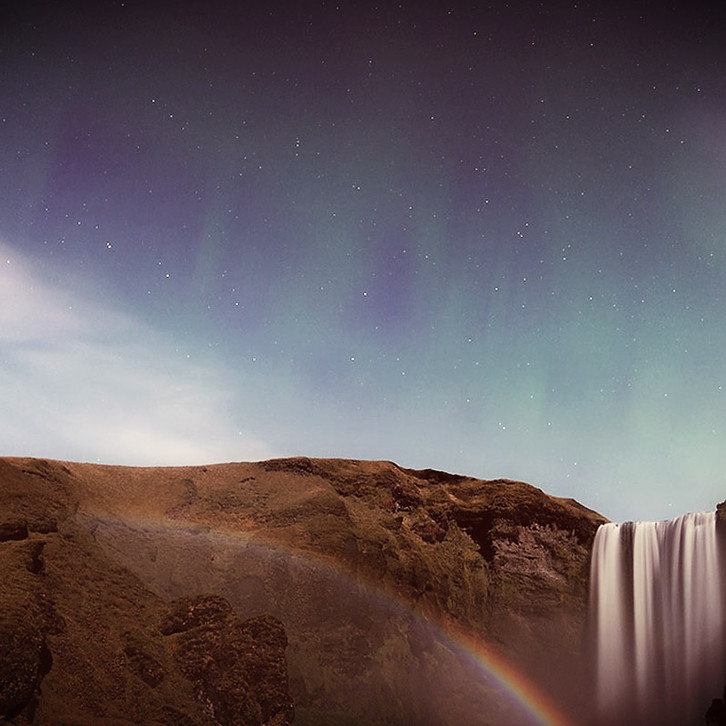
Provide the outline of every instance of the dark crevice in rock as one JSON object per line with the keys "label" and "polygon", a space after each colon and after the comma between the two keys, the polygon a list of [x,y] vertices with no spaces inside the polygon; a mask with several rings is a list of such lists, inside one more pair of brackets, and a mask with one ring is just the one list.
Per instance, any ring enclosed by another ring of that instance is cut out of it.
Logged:
{"label": "dark crevice in rock", "polygon": [[17,541],[27,539],[29,534],[27,521],[23,520],[10,520],[5,522],[0,523],[0,542],[11,541]]}
{"label": "dark crevice in rock", "polygon": [[45,546],[46,542],[41,540],[33,540],[27,548],[27,558],[25,566],[28,571],[33,574],[39,574],[43,569],[44,563],[41,555]]}
{"label": "dark crevice in rock", "polygon": [[452,517],[461,530],[467,533],[479,548],[480,553],[484,560],[490,562],[493,560],[495,553],[491,535],[492,523],[494,518],[493,515],[482,513],[455,512]]}

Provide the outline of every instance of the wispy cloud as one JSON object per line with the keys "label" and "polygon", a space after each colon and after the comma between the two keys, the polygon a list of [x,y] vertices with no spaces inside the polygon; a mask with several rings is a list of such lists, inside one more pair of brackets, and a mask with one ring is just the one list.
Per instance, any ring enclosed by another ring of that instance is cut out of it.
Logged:
{"label": "wispy cloud", "polygon": [[139,465],[206,463],[233,459],[244,460],[265,458],[274,454],[267,445],[235,427],[229,408],[225,371],[197,364],[177,352],[169,339],[136,318],[116,310],[90,293],[50,280],[12,248],[0,242],[0,440],[4,455],[25,455]]}

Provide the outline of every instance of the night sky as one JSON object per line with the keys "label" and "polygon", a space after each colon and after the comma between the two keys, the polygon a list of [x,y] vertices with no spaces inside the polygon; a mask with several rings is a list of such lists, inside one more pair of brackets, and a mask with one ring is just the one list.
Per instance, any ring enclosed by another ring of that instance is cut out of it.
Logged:
{"label": "night sky", "polygon": [[700,2],[347,3],[343,2],[173,3],[99,1],[91,3],[17,4],[0,25],[0,454],[131,464],[205,463],[297,455],[394,460],[404,466],[529,481],[552,494],[573,497],[613,519],[658,519],[712,507],[726,497],[726,57],[724,11]]}

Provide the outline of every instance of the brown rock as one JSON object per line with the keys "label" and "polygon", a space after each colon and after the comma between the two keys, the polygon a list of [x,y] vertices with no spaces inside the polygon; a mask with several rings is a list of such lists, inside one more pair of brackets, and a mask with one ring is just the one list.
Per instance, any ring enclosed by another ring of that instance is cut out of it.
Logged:
{"label": "brown rock", "polygon": [[155,689],[163,681],[167,673],[167,669],[152,655],[148,651],[149,646],[148,640],[143,633],[125,632],[123,636],[123,653],[127,660],[129,668],[148,685]]}
{"label": "brown rock", "polygon": [[194,682],[197,695],[221,726],[259,726],[272,723],[281,726],[293,723],[294,709],[288,690],[285,650],[287,639],[281,623],[270,615],[244,620],[233,613],[229,603],[215,596],[201,596],[196,598],[186,598],[173,603],[170,616],[161,626],[161,632],[174,637],[173,646],[176,660],[182,673]]}
{"label": "brown rock", "polygon": [[25,548],[26,556],[25,568],[32,574],[38,574],[42,571],[44,563],[42,557],[42,553],[45,545],[45,541],[36,539],[29,542],[27,547]]}
{"label": "brown rock", "polygon": [[0,716],[11,719],[19,714],[30,705],[45,674],[50,670],[52,659],[45,637],[36,620],[37,614],[32,608],[20,607],[5,599],[0,614]]}
{"label": "brown rock", "polygon": [[186,631],[203,626],[209,626],[224,623],[227,618],[232,615],[232,608],[228,601],[218,596],[208,595],[203,597],[197,597],[181,598],[171,603],[169,614],[165,617],[160,626],[160,632],[164,635],[170,635]]}
{"label": "brown rock", "polygon": [[[28,521],[28,531],[15,527],[6,531],[23,533],[25,538],[0,541],[0,720],[20,724],[90,725],[153,724],[160,726],[214,726],[223,723],[210,712],[212,700],[201,702],[193,684],[181,669],[186,650],[174,651],[179,638],[205,629],[218,634],[223,642],[197,641],[195,651],[204,662],[214,661],[217,651],[203,649],[217,645],[223,658],[215,668],[230,667],[223,675],[232,686],[232,697],[239,713],[246,708],[286,725],[275,703],[289,704],[284,635],[279,622],[258,633],[254,622],[246,625],[221,598],[208,597],[197,601],[200,606],[190,619],[176,608],[179,634],[167,638],[159,632],[158,623],[169,617],[169,604],[105,553],[91,533],[95,526],[88,514],[76,515],[86,485],[76,480],[65,465],[29,460],[0,460],[0,521]],[[228,702],[213,689],[224,690],[208,673],[202,680],[217,700],[217,711],[224,712]],[[259,679],[245,690],[235,680],[243,671],[250,680],[259,672]],[[256,699],[245,705],[243,696],[254,691]],[[250,664],[239,664],[249,654]],[[238,659],[227,654],[231,646]],[[244,633],[244,649],[238,642]]]}
{"label": "brown rock", "polygon": [[18,519],[2,522],[0,524],[0,542],[3,542],[13,540],[22,540],[28,538],[28,527],[26,521]]}
{"label": "brown rock", "polygon": [[[29,460],[0,460],[0,518],[26,517],[33,538],[45,526],[41,571],[34,575],[22,566],[30,587],[53,586],[48,595],[65,628],[49,639],[54,665],[44,680],[36,718],[47,718],[53,707],[104,718],[125,718],[119,704],[139,722],[164,721],[163,710],[172,704],[196,725],[220,718],[260,723],[289,718],[289,697],[282,687],[280,628],[261,620],[262,646],[256,644],[243,618],[266,612],[285,625],[291,691],[304,719],[325,723],[325,714],[343,714],[360,722],[473,726],[488,722],[504,726],[523,722],[511,699],[461,652],[462,636],[505,657],[554,695],[578,692],[590,548],[596,528],[605,519],[573,501],[552,497],[528,484],[506,480],[487,481],[429,470],[408,470],[387,462],[299,458],[256,463],[141,469]],[[244,667],[235,665],[256,652],[261,655]],[[168,599],[183,598],[170,609],[158,595]],[[220,597],[197,598],[199,592],[216,592]]]}

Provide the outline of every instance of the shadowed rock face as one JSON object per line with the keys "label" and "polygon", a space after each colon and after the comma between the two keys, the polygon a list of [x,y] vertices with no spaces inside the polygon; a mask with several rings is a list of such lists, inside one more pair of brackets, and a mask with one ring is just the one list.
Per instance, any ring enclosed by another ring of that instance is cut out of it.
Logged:
{"label": "shadowed rock face", "polygon": [[[292,715],[283,667],[286,636],[290,689],[298,714],[296,723],[503,724],[524,722],[511,700],[460,652],[460,635],[505,656],[558,697],[577,693],[591,542],[603,518],[571,500],[556,499],[527,484],[505,480],[485,481],[428,470],[406,470],[392,463],[300,458],[202,467],[132,468],[13,459],[0,460],[0,523],[27,522],[29,537],[0,542],[0,557],[12,557],[19,581],[3,591],[3,598],[28,598],[37,612],[28,624],[27,650],[10,649],[23,664],[6,670],[24,674],[24,718],[30,723],[48,710],[56,697],[78,713],[128,719],[136,723],[215,723],[289,723]],[[252,720],[225,721],[228,707]],[[209,591],[218,597],[188,600]],[[127,707],[136,698],[136,716]],[[227,706],[218,699],[232,692]]]}

